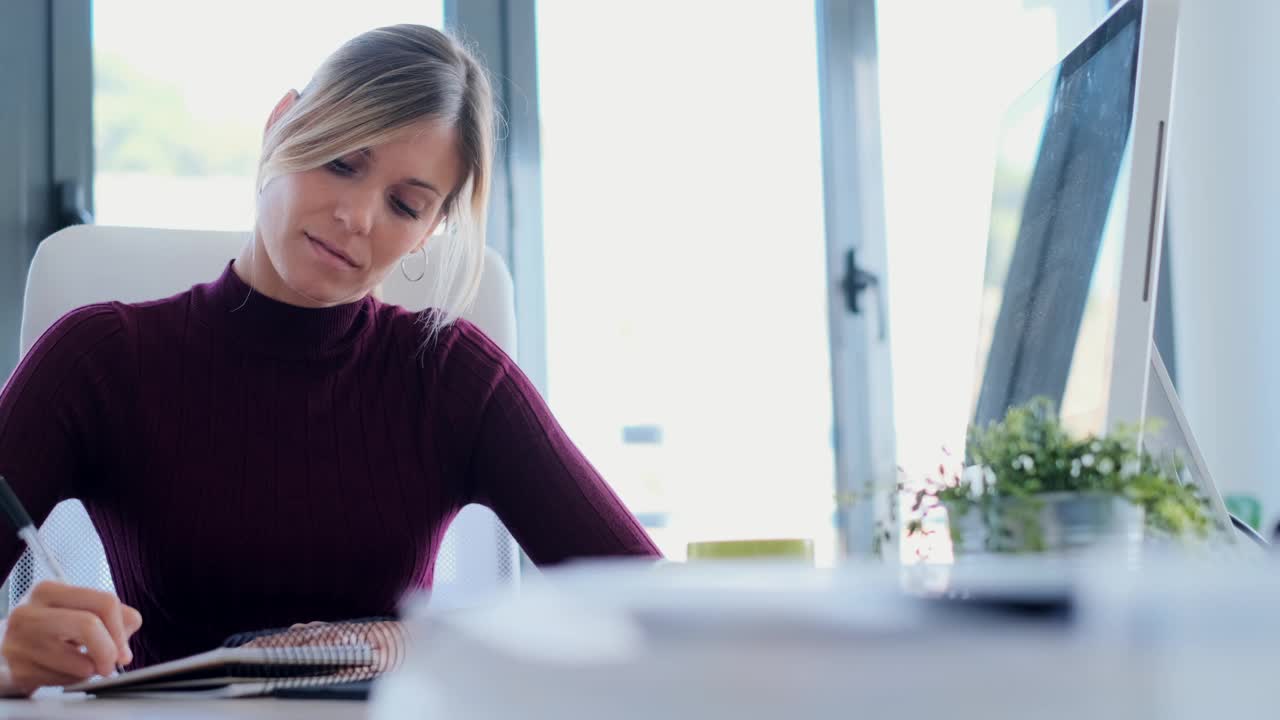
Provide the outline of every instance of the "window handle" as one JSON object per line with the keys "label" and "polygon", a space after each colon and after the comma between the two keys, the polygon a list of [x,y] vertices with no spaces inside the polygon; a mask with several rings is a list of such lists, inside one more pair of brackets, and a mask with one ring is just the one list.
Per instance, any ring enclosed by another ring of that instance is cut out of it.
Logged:
{"label": "window handle", "polygon": [[844,267],[844,275],[840,283],[844,296],[847,310],[854,315],[862,315],[861,295],[869,289],[876,295],[874,299],[877,312],[877,340],[884,341],[886,337],[886,322],[883,299],[878,276],[860,267],[856,261],[856,248],[851,248],[846,251]]}

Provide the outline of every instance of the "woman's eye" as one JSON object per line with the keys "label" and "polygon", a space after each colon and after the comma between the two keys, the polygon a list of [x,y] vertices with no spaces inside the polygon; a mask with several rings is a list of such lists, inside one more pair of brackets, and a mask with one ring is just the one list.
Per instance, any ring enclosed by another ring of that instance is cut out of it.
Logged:
{"label": "woman's eye", "polygon": [[[390,202],[395,212],[409,219],[417,220],[420,216],[420,212],[415,210],[396,196],[391,196]],[[326,163],[325,167],[335,174],[346,177],[354,175],[357,171],[353,166],[340,159],[335,159]]]}
{"label": "woman's eye", "polygon": [[336,174],[347,176],[354,173],[354,168],[340,159],[334,159],[325,165]]}
{"label": "woman's eye", "polygon": [[393,206],[396,211],[397,212],[404,216],[415,220],[419,218],[419,212],[414,210],[397,198],[393,196],[391,200]]}

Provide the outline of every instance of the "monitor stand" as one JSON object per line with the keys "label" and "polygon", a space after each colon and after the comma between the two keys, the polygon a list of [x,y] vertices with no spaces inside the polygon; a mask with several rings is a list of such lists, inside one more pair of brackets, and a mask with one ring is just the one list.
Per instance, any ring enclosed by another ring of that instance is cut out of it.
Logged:
{"label": "monitor stand", "polygon": [[1140,442],[1143,449],[1157,455],[1174,454],[1180,455],[1184,463],[1181,480],[1185,483],[1194,485],[1209,502],[1212,515],[1225,532],[1230,526],[1265,547],[1266,541],[1245,523],[1228,511],[1195,439],[1174,386],[1158,349],[1152,345],[1145,416],[1149,427],[1154,419],[1160,425],[1152,432],[1142,434]]}

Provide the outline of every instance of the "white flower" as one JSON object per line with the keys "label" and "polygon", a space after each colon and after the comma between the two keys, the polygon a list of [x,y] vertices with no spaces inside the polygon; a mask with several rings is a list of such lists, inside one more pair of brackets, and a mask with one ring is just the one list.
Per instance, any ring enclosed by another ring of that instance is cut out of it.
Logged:
{"label": "white flower", "polygon": [[1141,464],[1139,460],[1135,459],[1130,460],[1125,462],[1121,470],[1121,477],[1127,479],[1136,476],[1141,470]]}
{"label": "white flower", "polygon": [[968,468],[964,471],[964,479],[968,485],[970,497],[976,500],[980,498],[986,491],[986,476],[984,467],[975,465]]}
{"label": "white flower", "polygon": [[962,484],[971,488],[975,486],[979,486],[983,483],[984,477],[982,466],[974,465],[965,468],[962,474],[961,479]]}
{"label": "white flower", "polygon": [[1074,459],[1071,465],[1070,474],[1072,478],[1079,478],[1081,473],[1081,461],[1078,459]]}
{"label": "white flower", "polygon": [[1103,445],[1098,441],[1094,441],[1090,446],[1090,450],[1094,453],[1101,452]]}
{"label": "white flower", "polygon": [[1092,467],[1095,463],[1095,456],[1092,453],[1086,454],[1080,458],[1080,462],[1084,468],[1088,468]]}
{"label": "white flower", "polygon": [[1014,462],[1020,463],[1022,469],[1028,472],[1034,471],[1035,465],[1033,458],[1029,455],[1023,454]]}
{"label": "white flower", "polygon": [[1099,472],[1105,475],[1110,475],[1115,469],[1115,463],[1111,458],[1105,457],[1098,463],[1098,468]]}
{"label": "white flower", "polygon": [[974,465],[964,470],[964,480],[968,483],[971,497],[975,500],[992,490],[996,481],[996,473],[988,466]]}

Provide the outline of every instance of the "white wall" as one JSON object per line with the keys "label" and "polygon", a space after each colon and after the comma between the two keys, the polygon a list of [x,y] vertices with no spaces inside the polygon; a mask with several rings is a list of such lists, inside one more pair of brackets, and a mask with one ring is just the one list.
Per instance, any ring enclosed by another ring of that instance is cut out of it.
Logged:
{"label": "white wall", "polygon": [[1275,81],[1280,59],[1280,3],[1269,0],[1184,0],[1170,161],[1173,300],[1180,392],[1190,422],[1222,492],[1248,492],[1260,498],[1268,530],[1280,519],[1280,475],[1275,462],[1280,441],[1280,284],[1274,281],[1280,266],[1280,85]]}

